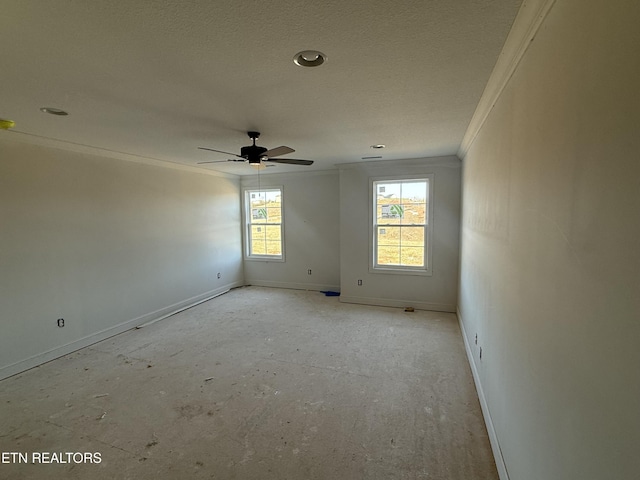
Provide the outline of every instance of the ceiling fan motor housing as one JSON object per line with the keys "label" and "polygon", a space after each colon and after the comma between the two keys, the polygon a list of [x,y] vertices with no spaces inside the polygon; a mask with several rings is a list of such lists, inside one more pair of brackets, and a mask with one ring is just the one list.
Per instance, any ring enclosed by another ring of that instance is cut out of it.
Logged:
{"label": "ceiling fan motor housing", "polygon": [[241,157],[248,159],[249,163],[260,163],[263,158],[264,154],[267,150],[267,148],[255,145],[247,146],[241,148]]}

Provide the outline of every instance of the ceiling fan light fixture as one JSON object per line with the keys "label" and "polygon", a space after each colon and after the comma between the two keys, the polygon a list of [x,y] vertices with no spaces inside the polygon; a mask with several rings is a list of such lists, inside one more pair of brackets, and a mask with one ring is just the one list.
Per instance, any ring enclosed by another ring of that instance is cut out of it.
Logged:
{"label": "ceiling fan light fixture", "polygon": [[326,55],[321,52],[313,50],[306,50],[297,53],[293,58],[293,62],[297,65],[303,67],[316,67],[322,65],[327,59]]}
{"label": "ceiling fan light fixture", "polygon": [[51,107],[41,107],[40,110],[41,112],[60,116],[67,116],[68,112],[65,111],[57,108]]}

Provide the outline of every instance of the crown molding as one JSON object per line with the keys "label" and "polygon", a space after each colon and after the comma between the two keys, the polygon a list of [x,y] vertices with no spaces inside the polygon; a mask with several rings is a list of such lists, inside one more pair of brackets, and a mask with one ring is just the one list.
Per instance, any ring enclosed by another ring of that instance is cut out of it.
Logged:
{"label": "crown molding", "polygon": [[80,144],[12,130],[8,132],[9,138],[22,143],[95,156],[132,162],[194,173],[219,177],[238,179],[238,175],[224,173],[158,159],[120,152],[107,149]]}
{"label": "crown molding", "polygon": [[360,169],[365,169],[369,170],[376,169],[383,169],[391,167],[404,167],[423,166],[427,165],[434,166],[439,166],[460,167],[460,162],[456,155],[446,155],[444,156],[388,160],[364,161],[336,164],[336,166],[339,170]]}
{"label": "crown molding", "polygon": [[261,178],[272,177],[284,178],[287,177],[296,177],[303,176],[305,177],[323,175],[336,175],[340,172],[334,168],[318,170],[307,170],[301,169],[300,171],[278,172],[269,172],[265,173],[264,170],[254,170],[247,165],[248,173],[240,175],[241,182],[250,181],[258,177],[258,171]]}
{"label": "crown molding", "polygon": [[524,0],[517,15],[500,55],[492,72],[483,93],[458,150],[457,155],[461,160],[465,157],[486,120],[527,51],[542,24],[557,0]]}

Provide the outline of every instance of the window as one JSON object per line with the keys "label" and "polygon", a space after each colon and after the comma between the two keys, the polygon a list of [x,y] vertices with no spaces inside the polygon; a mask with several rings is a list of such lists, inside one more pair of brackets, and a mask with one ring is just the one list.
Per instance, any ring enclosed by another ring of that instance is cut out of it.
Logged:
{"label": "window", "polygon": [[431,275],[430,260],[431,213],[430,188],[433,176],[427,175],[417,178],[372,179],[373,206],[372,211],[372,240],[373,250],[371,270],[375,272],[402,273]]}
{"label": "window", "polygon": [[284,260],[283,247],[283,241],[282,188],[270,188],[258,190],[245,190],[246,258],[270,260]]}

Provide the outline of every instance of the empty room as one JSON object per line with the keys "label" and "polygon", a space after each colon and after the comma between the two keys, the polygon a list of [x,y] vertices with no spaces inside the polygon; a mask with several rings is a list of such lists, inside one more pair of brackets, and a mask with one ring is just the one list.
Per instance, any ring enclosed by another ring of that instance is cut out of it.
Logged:
{"label": "empty room", "polygon": [[640,35],[640,2],[576,0],[221,1],[56,2],[0,0],[0,317],[0,479],[229,479],[634,480],[640,477]]}

